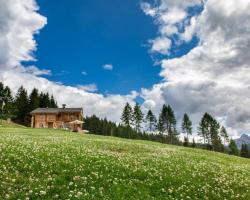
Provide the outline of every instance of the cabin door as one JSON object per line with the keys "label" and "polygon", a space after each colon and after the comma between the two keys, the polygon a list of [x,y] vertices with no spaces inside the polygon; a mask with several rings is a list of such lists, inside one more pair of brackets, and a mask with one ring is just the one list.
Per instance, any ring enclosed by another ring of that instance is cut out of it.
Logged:
{"label": "cabin door", "polygon": [[53,128],[53,122],[48,122],[48,128]]}

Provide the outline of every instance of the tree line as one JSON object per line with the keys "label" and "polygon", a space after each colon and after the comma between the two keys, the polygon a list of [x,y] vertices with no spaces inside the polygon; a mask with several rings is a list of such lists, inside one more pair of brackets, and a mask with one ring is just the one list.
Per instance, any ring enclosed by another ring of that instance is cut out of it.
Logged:
{"label": "tree line", "polygon": [[[173,144],[180,144],[179,138],[177,137],[179,134],[176,127],[177,121],[175,116],[174,111],[170,105],[163,105],[158,118],[155,116],[151,110],[148,110],[145,118],[138,103],[137,102],[133,108],[129,103],[126,103],[121,116],[122,125],[130,130],[140,134],[143,133],[147,135],[153,135],[153,137],[161,136],[161,142]],[[184,114],[181,125],[181,130],[185,135],[184,139],[183,146],[197,147],[206,149],[230,154],[250,158],[250,153],[247,145],[245,144],[242,145],[241,150],[238,150],[237,146],[234,140],[230,139],[229,138],[226,128],[219,123],[213,116],[206,112],[202,117],[199,124],[197,128],[199,137],[203,138],[203,143],[196,144],[194,138],[193,139],[191,144],[188,136],[192,135],[193,129],[191,120],[187,113]],[[226,143],[230,143],[227,148]]]}
{"label": "tree line", "polygon": [[4,119],[10,119],[17,123],[24,125],[29,126],[30,124],[31,119],[30,112],[37,108],[55,108],[57,107],[57,103],[54,98],[53,95],[49,95],[49,93],[38,92],[40,91],[38,89],[34,88],[30,94],[28,94],[27,90],[22,86],[19,88],[15,96],[13,96],[9,87],[0,82],[0,98],[1,118]]}
{"label": "tree line", "polygon": [[[184,142],[181,142],[178,137],[179,133],[177,130],[177,122],[174,111],[170,105],[163,105],[158,117],[157,118],[151,110],[147,111],[145,117],[140,106],[137,102],[133,107],[128,103],[125,104],[121,117],[121,123],[119,124],[113,122],[106,119],[100,119],[95,115],[85,118],[84,129],[88,130],[90,133],[109,136],[113,136],[132,139],[140,139],[185,146],[190,147],[206,148],[207,149],[227,153],[244,157],[250,157],[250,153],[247,145],[243,144],[240,150],[237,147],[235,141],[229,138],[226,128],[220,125],[219,122],[208,113],[205,113],[202,117],[198,126],[198,135],[203,138],[203,143],[196,143],[193,137],[191,144],[189,138],[192,134],[193,130],[192,123],[189,116],[185,113],[182,120],[181,127],[182,132],[185,133]],[[0,110],[1,118],[6,119],[10,118],[17,123],[29,126],[31,118],[30,112],[38,107],[43,108],[57,108],[57,103],[53,96],[48,93],[39,92],[35,87],[29,95],[25,88],[21,86],[18,90],[15,96],[13,96],[9,87],[0,82]],[[229,143],[228,147],[224,144]]]}

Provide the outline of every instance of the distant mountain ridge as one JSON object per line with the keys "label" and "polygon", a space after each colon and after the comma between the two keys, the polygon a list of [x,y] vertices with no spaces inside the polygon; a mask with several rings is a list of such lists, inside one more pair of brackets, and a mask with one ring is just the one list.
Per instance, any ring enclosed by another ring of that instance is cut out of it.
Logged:
{"label": "distant mountain ridge", "polygon": [[247,144],[249,149],[250,149],[250,136],[245,134],[242,134],[240,138],[236,139],[235,140],[236,143],[238,148],[241,149],[242,144]]}

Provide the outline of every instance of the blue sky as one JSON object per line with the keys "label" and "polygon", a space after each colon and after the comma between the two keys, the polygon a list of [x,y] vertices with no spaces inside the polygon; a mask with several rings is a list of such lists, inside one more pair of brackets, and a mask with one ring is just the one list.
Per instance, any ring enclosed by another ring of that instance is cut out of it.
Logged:
{"label": "blue sky", "polygon": [[[139,91],[141,87],[149,87],[160,80],[159,73],[161,67],[155,67],[153,61],[148,53],[148,44],[147,40],[156,36],[158,27],[154,25],[151,17],[145,15],[141,9],[139,3],[133,0],[129,0],[122,4],[120,1],[104,0],[75,0],[74,2],[66,0],[61,0],[59,5],[57,1],[39,0],[38,4],[40,7],[39,13],[47,17],[48,23],[36,38],[38,45],[35,55],[38,61],[35,64],[40,68],[46,68],[52,70],[52,76],[47,77],[51,80],[61,82],[67,85],[82,85],[95,83],[100,93],[126,94],[133,90]],[[106,64],[113,64],[113,71],[107,71],[101,67]],[[82,75],[83,70],[88,75]]]}
{"label": "blue sky", "polygon": [[[152,85],[161,81],[161,77],[159,76],[160,66],[155,66],[155,62],[157,58],[161,59],[160,55],[149,55],[149,46],[148,40],[157,37],[158,28],[153,19],[145,14],[140,7],[140,1],[128,0],[122,3],[120,1],[108,0],[77,0],[71,1],[65,0],[61,0],[59,5],[57,1],[38,0],[38,4],[40,8],[39,13],[47,17],[48,23],[36,37],[38,47],[35,53],[37,60],[34,64],[40,68],[52,70],[52,75],[45,78],[71,86],[81,85],[96,84],[99,92],[104,94],[108,93],[117,94],[127,94],[133,90],[140,91],[141,88],[150,88]],[[198,43],[195,37],[190,43],[182,45],[180,49],[173,46],[170,56],[170,58],[182,55],[186,53]],[[106,64],[113,64],[113,70],[104,70],[102,66]],[[28,65],[33,64],[29,62]]]}

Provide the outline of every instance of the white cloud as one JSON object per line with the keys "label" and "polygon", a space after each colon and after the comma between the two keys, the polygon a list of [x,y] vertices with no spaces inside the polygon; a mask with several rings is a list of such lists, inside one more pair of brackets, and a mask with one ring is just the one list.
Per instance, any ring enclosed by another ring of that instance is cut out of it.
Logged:
{"label": "white cloud", "polygon": [[113,70],[113,65],[111,64],[105,64],[102,66],[104,70],[109,70],[109,71]]}
{"label": "white cloud", "polygon": [[141,8],[145,13],[147,15],[151,16],[155,16],[157,12],[157,10],[150,5],[150,4],[146,2],[142,2],[141,4]]}
{"label": "white cloud", "polygon": [[152,44],[151,52],[157,52],[161,53],[165,55],[169,53],[168,51],[170,48],[172,43],[170,39],[166,38],[162,38],[160,37],[153,40],[150,40],[150,44],[151,42]]}
{"label": "white cloud", "polygon": [[36,76],[47,75],[51,75],[51,70],[43,69],[41,70],[39,69],[35,66],[28,66],[30,67],[25,67],[24,70],[25,73],[29,73],[34,75]]}
{"label": "white cloud", "polygon": [[[223,1],[209,0],[205,2],[203,12],[198,16],[191,18],[190,25],[184,23],[185,33],[179,33],[180,40],[187,41],[191,40],[194,34],[200,39],[200,43],[187,54],[179,58],[169,59],[164,59],[161,64],[162,68],[161,75],[164,79],[163,82],[155,85],[150,89],[142,89],[142,95],[145,100],[144,107],[152,107],[158,112],[163,101],[172,105],[176,111],[178,119],[181,120],[183,113],[186,112],[190,113],[196,127],[203,113],[207,111],[214,115],[226,126],[233,137],[237,134],[246,133],[250,133],[250,118],[249,114],[250,96],[250,58],[248,54],[250,50],[250,1],[246,1],[242,0],[238,1],[233,0]],[[168,13],[170,8],[176,6],[181,9],[185,9],[185,5],[187,1],[164,1],[162,0],[158,10],[163,10],[156,18],[156,20]],[[159,24],[160,29],[168,26],[165,22]],[[163,7],[169,9],[164,10]],[[170,37],[168,33],[166,37]]]}
{"label": "white cloud", "polygon": [[87,76],[87,72],[83,71],[81,73],[83,76]]}
{"label": "white cloud", "polygon": [[[122,109],[126,102],[133,103],[137,95],[134,91],[127,95],[104,95],[96,93],[91,93],[87,91],[96,89],[94,85],[85,86],[84,90],[80,88],[63,85],[64,84],[51,81],[45,78],[39,77],[39,75],[50,74],[50,70],[41,70],[34,66],[26,68],[21,65],[21,61],[35,60],[33,53],[36,49],[36,42],[34,39],[34,34],[38,33],[41,28],[46,25],[47,19],[36,12],[38,9],[35,0],[0,0],[0,81],[9,86],[14,93],[22,84],[30,92],[33,87],[39,88],[40,91],[48,92],[54,95],[60,105],[64,103],[71,107],[83,107],[85,114],[89,115],[94,113],[101,117],[108,117],[110,120],[119,121]],[[62,71],[56,75],[60,76],[68,72]],[[110,65],[108,68],[111,69]]]}
{"label": "white cloud", "polygon": [[84,85],[79,85],[76,87],[84,91],[89,92],[95,92],[99,89],[97,89],[97,85],[95,83]]}
{"label": "white cloud", "polygon": [[[141,7],[145,14],[150,16],[155,19],[155,23],[159,26],[159,30],[160,36],[155,39],[148,40],[152,44],[151,53],[160,53],[164,55],[168,55],[172,45],[171,39],[173,35],[178,35],[181,39],[178,43],[186,42],[190,41],[195,31],[194,30],[196,26],[195,17],[191,19],[187,18],[188,14],[188,8],[194,6],[201,6],[201,0],[192,0],[188,1],[182,0],[159,0],[160,4],[157,6],[152,6],[151,4],[143,2],[141,3]],[[185,25],[190,24],[185,30],[184,32],[180,31],[180,27],[187,26]]]}

